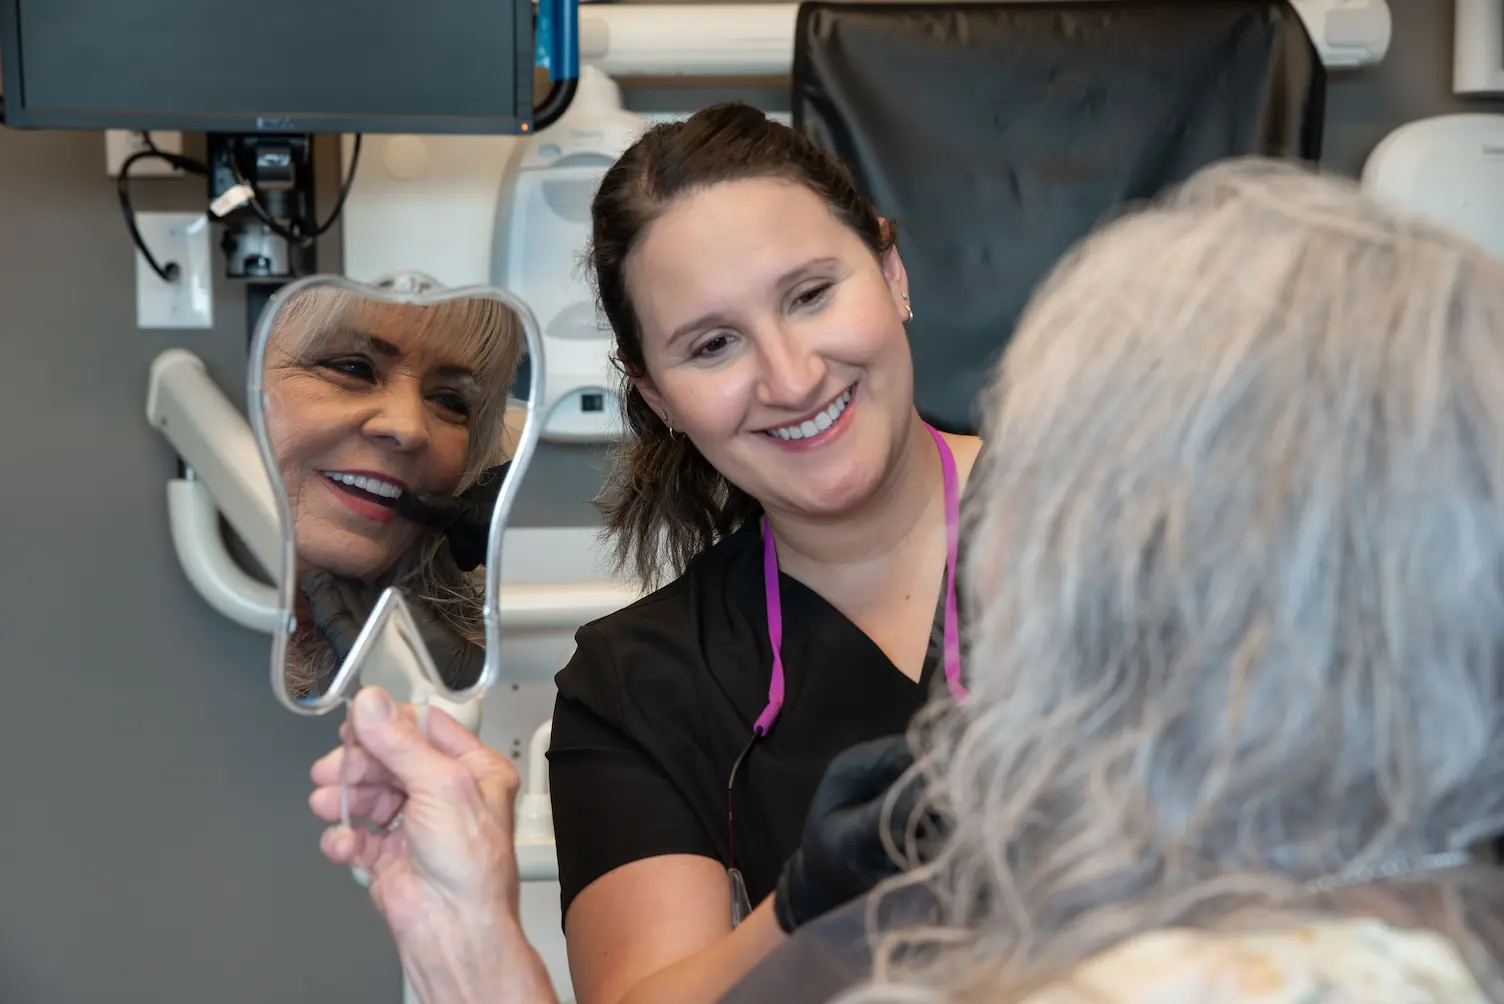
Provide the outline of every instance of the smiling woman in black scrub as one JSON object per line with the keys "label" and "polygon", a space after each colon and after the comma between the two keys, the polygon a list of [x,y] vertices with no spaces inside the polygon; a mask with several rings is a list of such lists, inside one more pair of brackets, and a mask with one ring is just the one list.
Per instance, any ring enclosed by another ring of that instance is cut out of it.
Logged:
{"label": "smiling woman in black scrub", "polygon": [[579,1004],[709,1004],[783,938],[791,910],[773,908],[780,877],[797,848],[816,787],[836,754],[866,740],[901,733],[940,678],[961,694],[955,579],[957,503],[981,442],[932,430],[914,406],[907,279],[889,227],[858,193],[844,167],[806,138],[746,106],[721,106],[649,131],[608,172],[593,203],[592,267],[625,371],[629,432],[602,499],[621,561],[650,580],[665,567],[678,577],[641,601],[578,631],[576,654],[561,674],[548,758],[571,973]]}

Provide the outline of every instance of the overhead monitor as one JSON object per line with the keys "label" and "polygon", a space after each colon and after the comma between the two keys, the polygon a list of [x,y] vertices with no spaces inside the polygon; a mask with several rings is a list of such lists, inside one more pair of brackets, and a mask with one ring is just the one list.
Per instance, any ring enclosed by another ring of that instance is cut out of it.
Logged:
{"label": "overhead monitor", "polygon": [[533,128],[533,0],[255,0],[0,0],[0,73],[3,77],[4,124],[13,128],[98,130],[109,129],[237,133],[381,133],[516,134]]}

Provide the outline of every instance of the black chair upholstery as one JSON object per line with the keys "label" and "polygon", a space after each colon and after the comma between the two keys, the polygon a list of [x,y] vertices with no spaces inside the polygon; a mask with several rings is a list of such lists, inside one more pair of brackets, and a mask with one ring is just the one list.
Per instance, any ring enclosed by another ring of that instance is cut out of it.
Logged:
{"label": "black chair upholstery", "polygon": [[926,419],[946,431],[974,431],[973,401],[1010,336],[1032,290],[1072,244],[1126,204],[1149,198],[1212,162],[1245,153],[1313,160],[1319,158],[1326,73],[1299,17],[1287,3],[1270,0],[1026,0],[1014,3],[849,3],[803,2],[798,15],[793,72],[794,126],[843,159],[881,213],[898,221],[900,249],[910,280],[915,317],[910,327],[919,409]]}

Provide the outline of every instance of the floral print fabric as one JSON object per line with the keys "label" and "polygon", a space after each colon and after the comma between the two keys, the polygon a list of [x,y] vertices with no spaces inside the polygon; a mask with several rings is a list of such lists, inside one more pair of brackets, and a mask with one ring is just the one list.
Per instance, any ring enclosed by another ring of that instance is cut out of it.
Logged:
{"label": "floral print fabric", "polygon": [[1088,961],[1070,978],[1031,996],[1030,1004],[1353,1004],[1488,1004],[1452,942],[1432,932],[1400,928],[1370,920],[1346,920],[1249,932],[1170,930],[1140,936]]}

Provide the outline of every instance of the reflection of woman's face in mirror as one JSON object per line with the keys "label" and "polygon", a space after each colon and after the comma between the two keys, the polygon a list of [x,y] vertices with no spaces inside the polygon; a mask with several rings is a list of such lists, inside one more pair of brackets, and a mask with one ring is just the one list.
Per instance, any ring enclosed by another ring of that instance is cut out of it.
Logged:
{"label": "reflection of woman's face in mirror", "polygon": [[334,289],[313,289],[283,307],[270,336],[266,354],[267,428],[270,444],[288,494],[300,567],[321,567],[342,576],[371,581],[381,576],[418,540],[422,530],[375,500],[404,491],[454,495],[469,465],[473,420],[485,393],[476,376],[486,371],[487,343],[508,341],[494,319],[504,309],[492,301],[460,301],[428,306],[401,305],[365,299]]}

